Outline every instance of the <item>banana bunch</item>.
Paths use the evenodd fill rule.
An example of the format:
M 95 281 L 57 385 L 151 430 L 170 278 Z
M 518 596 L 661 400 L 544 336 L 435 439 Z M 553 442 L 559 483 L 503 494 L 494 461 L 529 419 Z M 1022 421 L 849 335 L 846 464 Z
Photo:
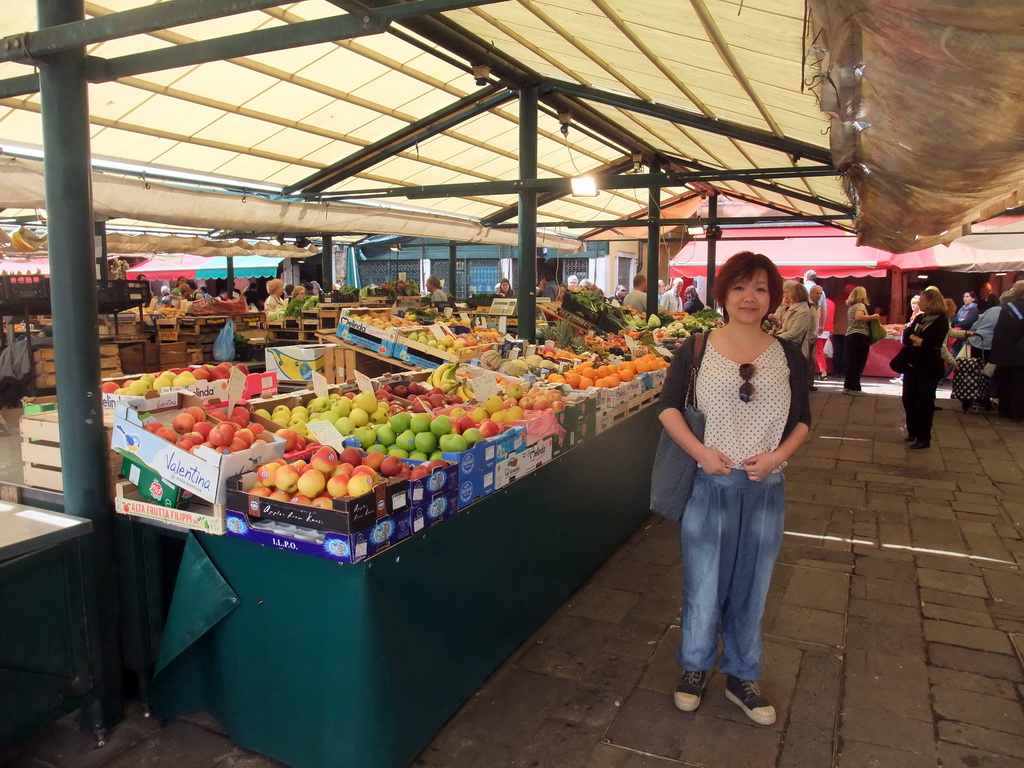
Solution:
M 449 363 L 444 363 L 433 370 L 426 380 L 427 386 L 440 388 L 445 395 L 458 394 L 467 402 L 473 398 L 473 394 L 467 383 L 456 377 L 457 364 Z

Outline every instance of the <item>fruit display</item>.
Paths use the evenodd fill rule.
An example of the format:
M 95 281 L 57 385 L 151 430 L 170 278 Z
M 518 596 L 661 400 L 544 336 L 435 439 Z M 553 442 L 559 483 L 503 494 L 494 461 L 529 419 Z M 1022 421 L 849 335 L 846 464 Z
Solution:
M 427 380 L 427 385 L 431 387 L 437 387 L 446 395 L 458 394 L 465 403 L 473 399 L 473 393 L 467 382 L 457 378 L 456 373 L 458 366 L 452 363 L 444 363 L 433 370 Z
M 174 387 L 189 387 L 200 381 L 229 380 L 233 367 L 238 369 L 245 375 L 249 374 L 248 368 L 243 364 L 233 364 L 229 362 L 223 362 L 217 365 L 208 364 L 200 366 L 178 368 L 152 374 L 144 374 L 137 377 L 106 381 L 101 384 L 101 391 L 110 394 L 140 396 L 152 391 L 160 391 L 165 388 Z
M 230 414 L 223 410 L 215 408 L 208 410 L 202 406 L 191 406 L 172 416 L 166 414 L 152 418 L 144 424 L 145 430 L 189 452 L 193 452 L 199 446 L 224 454 L 247 450 L 257 441 L 268 442 L 273 440 L 262 425 L 252 422 L 249 410 L 245 405 L 235 405 Z
M 567 370 L 562 374 L 550 374 L 546 380 L 552 384 L 566 384 L 573 389 L 584 390 L 592 387 L 603 388 L 613 388 L 624 382 L 629 382 L 638 374 L 667 368 L 669 364 L 662 356 L 649 353 L 633 361 L 627 361 L 617 364 L 606 363 L 595 368 L 593 363 L 586 363 Z

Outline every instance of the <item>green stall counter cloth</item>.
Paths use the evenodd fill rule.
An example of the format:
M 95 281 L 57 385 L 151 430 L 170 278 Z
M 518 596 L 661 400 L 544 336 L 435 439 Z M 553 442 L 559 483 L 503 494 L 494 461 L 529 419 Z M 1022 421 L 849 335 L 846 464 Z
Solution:
M 177 657 L 188 649 L 206 633 L 239 606 L 239 598 L 206 553 L 194 534 L 190 534 L 186 542 L 169 611 L 156 665 L 154 676 L 158 676 L 163 669 Z

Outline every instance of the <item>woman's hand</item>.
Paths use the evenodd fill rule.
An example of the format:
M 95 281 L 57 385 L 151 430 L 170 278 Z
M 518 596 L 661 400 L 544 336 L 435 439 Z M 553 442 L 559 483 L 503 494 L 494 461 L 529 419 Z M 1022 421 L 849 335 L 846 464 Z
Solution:
M 711 475 L 723 475 L 727 474 L 731 471 L 733 464 L 732 460 L 722 452 L 706 447 L 698 458 L 698 462 L 705 473 Z
M 910 334 L 909 338 L 914 347 L 920 347 L 923 341 L 922 337 L 918 336 L 914 334 Z
M 777 467 L 777 463 L 772 452 L 756 455 L 744 461 L 743 467 L 751 481 L 759 482 L 772 473 Z

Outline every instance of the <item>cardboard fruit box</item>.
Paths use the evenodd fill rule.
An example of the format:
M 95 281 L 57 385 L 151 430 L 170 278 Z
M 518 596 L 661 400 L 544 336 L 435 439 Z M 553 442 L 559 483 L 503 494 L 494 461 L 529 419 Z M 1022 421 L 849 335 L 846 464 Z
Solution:
M 257 440 L 250 449 L 225 454 L 198 445 L 193 452 L 186 451 L 146 430 L 145 425 L 154 418 L 169 427 L 174 417 L 186 406 L 196 404 L 194 399 L 176 392 L 179 401 L 174 407 L 157 409 L 144 413 L 136 411 L 121 402 L 116 406 L 111 447 L 133 455 L 154 470 L 164 479 L 211 503 L 224 503 L 226 499 L 226 482 L 231 477 L 252 471 L 260 465 L 284 457 L 285 441 L 273 434 L 262 435 L 266 440 Z
M 427 476 L 408 481 L 408 503 L 413 516 L 413 533 L 423 527 L 429 527 L 455 515 L 458 510 L 458 464 L 449 462 L 445 467 L 436 469 Z M 402 459 L 402 463 L 413 467 L 426 463 L 421 461 Z
M 289 503 L 247 493 L 257 480 L 255 473 L 248 473 L 230 481 L 227 494 L 227 506 L 231 511 L 243 513 L 252 519 L 266 519 L 321 531 L 344 533 L 355 533 L 373 527 L 379 519 L 408 509 L 407 490 L 407 480 L 392 480 L 378 483 L 371 492 L 359 496 L 334 499 L 332 509 Z
M 208 504 L 200 502 L 192 503 L 187 510 L 164 506 L 143 499 L 137 488 L 128 481 L 122 480 L 115 485 L 114 506 L 117 513 L 138 517 L 191 530 L 199 531 L 214 535 L 225 535 L 225 508 L 223 504 Z

